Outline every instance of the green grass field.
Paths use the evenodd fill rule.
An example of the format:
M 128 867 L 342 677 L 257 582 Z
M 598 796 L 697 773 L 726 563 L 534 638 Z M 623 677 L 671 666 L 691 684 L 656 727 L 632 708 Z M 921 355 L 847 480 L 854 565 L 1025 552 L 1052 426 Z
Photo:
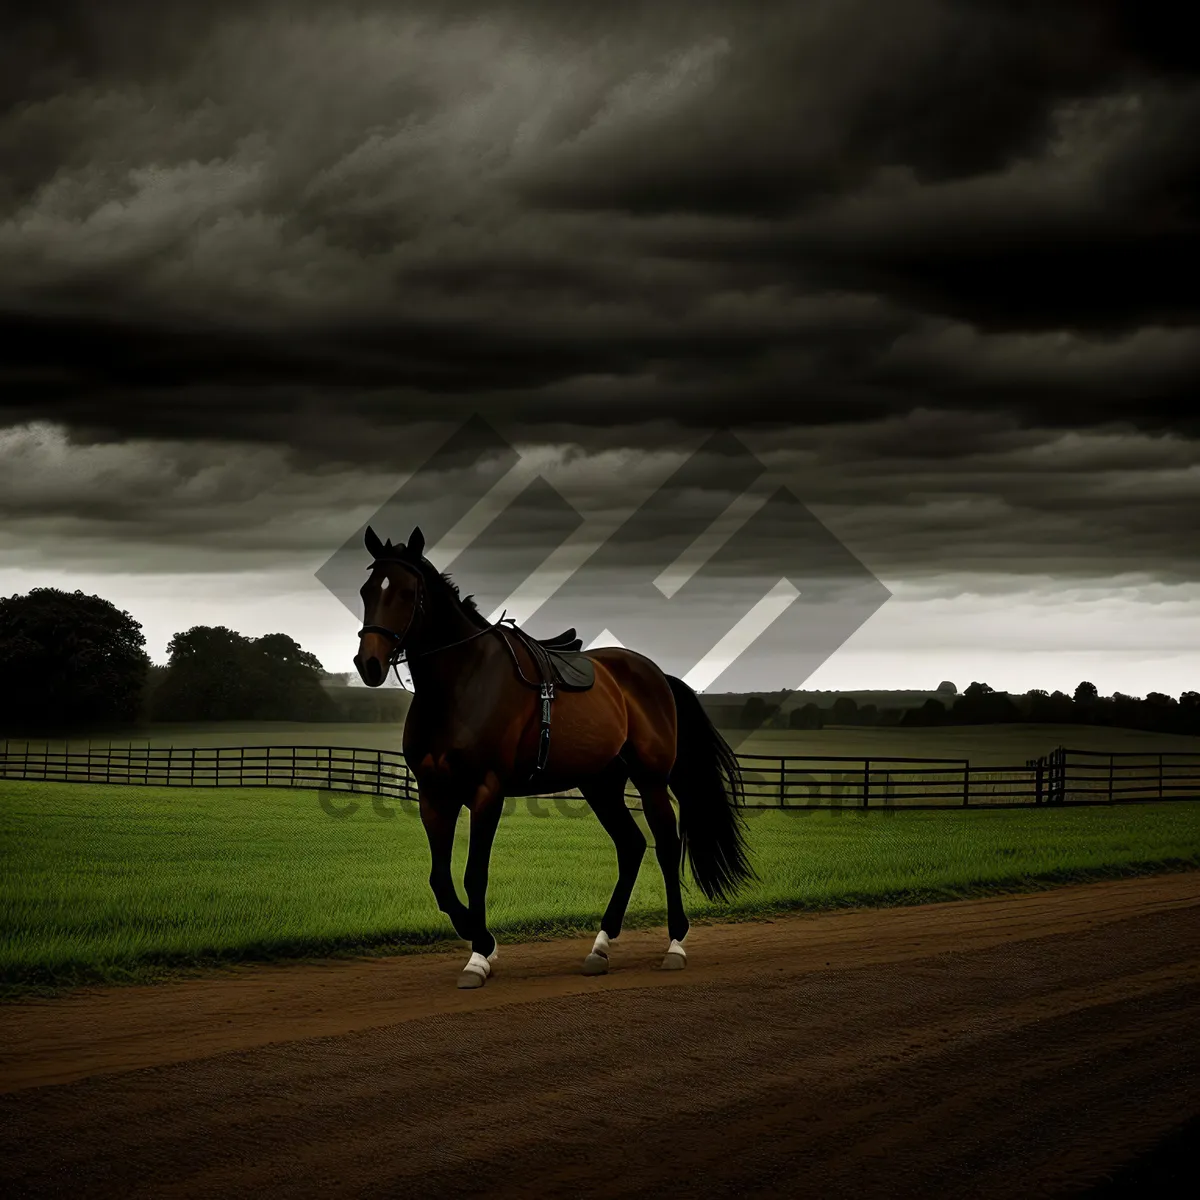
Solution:
M 0 781 L 0 985 L 8 997 L 77 983 L 147 979 L 171 971 L 226 962 L 417 948 L 454 937 L 428 888 L 428 851 L 419 818 L 391 803 L 376 808 L 368 797 L 327 796 L 309 791 L 127 787 Z M 1200 865 L 1200 801 L 1106 808 L 925 812 L 759 811 L 747 820 L 755 862 L 762 879 L 731 909 L 706 903 L 693 886 L 686 898 L 690 915 L 700 919 L 852 905 L 909 903 Z M 542 802 L 542 817 L 521 801 L 503 820 L 495 845 L 489 901 L 491 924 L 502 941 L 595 929 L 616 877 L 612 845 L 582 802 Z M 630 909 L 630 925 L 661 923 L 665 916 L 662 878 L 652 854 L 647 856 Z M 465 862 L 466 820 L 456 850 L 456 876 Z

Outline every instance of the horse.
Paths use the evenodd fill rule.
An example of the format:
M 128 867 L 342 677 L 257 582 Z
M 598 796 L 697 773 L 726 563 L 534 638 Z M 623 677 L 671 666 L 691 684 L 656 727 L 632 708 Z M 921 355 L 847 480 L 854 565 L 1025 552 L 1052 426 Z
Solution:
M 681 870 L 686 863 L 701 892 L 710 900 L 727 903 L 755 875 L 745 838 L 744 787 L 736 755 L 709 718 L 694 690 L 641 654 L 621 646 L 581 651 L 574 631 L 540 642 L 508 620 L 490 622 L 456 584 L 424 557 L 425 539 L 418 525 L 404 544 L 383 543 L 369 526 L 363 539 L 371 560 L 361 594 L 365 613 L 354 664 L 365 685 L 377 688 L 404 661 L 414 692 L 403 730 L 403 757 L 417 784 L 419 810 L 431 853 L 430 885 L 439 908 L 472 951 L 457 986 L 481 987 L 492 974 L 499 947 L 485 920 L 491 849 L 506 797 L 545 795 L 578 789 L 615 845 L 618 878 L 583 970 L 588 975 L 606 974 L 648 843 L 624 799 L 628 782 L 638 791 L 665 884 L 669 943 L 660 967 L 674 971 L 686 965 L 689 924 L 681 896 Z M 463 807 L 470 813 L 470 841 L 464 879 L 467 903 L 461 901 L 450 873 L 454 832 Z M 668 788 L 679 804 L 678 824 Z

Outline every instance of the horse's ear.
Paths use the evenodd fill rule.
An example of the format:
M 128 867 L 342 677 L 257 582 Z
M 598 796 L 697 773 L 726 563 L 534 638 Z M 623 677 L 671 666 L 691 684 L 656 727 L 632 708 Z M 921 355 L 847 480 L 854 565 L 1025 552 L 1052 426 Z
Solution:
M 408 554 L 415 559 L 419 559 L 423 556 L 423 552 L 425 545 L 425 540 L 422 532 L 419 526 L 414 528 L 407 545 Z
M 383 546 L 378 536 L 369 525 L 365 533 L 364 540 L 366 548 L 371 555 L 373 559 L 378 559 L 383 554 Z

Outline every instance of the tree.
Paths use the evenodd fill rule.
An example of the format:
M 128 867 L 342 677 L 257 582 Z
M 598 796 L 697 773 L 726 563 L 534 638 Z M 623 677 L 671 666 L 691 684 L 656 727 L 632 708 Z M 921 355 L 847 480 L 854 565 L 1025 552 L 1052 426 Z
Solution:
M 1029 694 L 1028 717 L 1030 721 L 1042 723 L 1061 724 L 1070 723 L 1075 719 L 1074 706 L 1070 696 L 1058 689 L 1047 696 L 1043 689 L 1032 689 Z
M 938 686 L 936 690 L 938 694 L 953 695 L 957 695 L 958 690 L 955 684 L 950 681 L 942 681 Z
M 6 730 L 70 731 L 90 726 L 133 721 L 138 715 L 149 664 L 141 625 L 129 614 L 99 596 L 40 587 L 25 594 L 0 599 L 0 720 Z
M 742 729 L 747 730 L 756 730 L 765 724 L 772 711 L 762 696 L 749 696 L 742 707 Z
M 197 626 L 174 636 L 168 646 L 169 662 L 166 675 L 154 694 L 153 711 L 154 719 L 178 721 L 228 720 L 319 720 L 331 717 L 337 707 L 320 682 L 324 673 L 319 660 L 285 634 L 269 634 L 253 640 L 225 627 Z
M 945 723 L 946 711 L 945 705 L 937 699 L 931 697 L 926 699 L 920 707 L 906 710 L 900 720 L 900 724 L 904 726 L 923 727 L 939 725 Z
M 835 724 L 848 725 L 857 723 L 859 714 L 857 702 L 851 697 L 839 696 L 834 702 L 831 712 L 831 723 Z
M 824 714 L 818 705 L 813 702 L 809 702 L 800 707 L 793 709 L 789 715 L 789 727 L 793 729 L 821 729 L 824 722 Z
M 956 723 L 971 724 L 987 724 L 1013 721 L 1020 719 L 1020 711 L 1007 693 L 995 691 L 985 683 L 972 683 L 956 703 L 952 711 L 952 718 Z
M 1088 704 L 1093 703 L 1099 698 L 1098 689 L 1093 683 L 1086 681 L 1082 681 L 1076 687 L 1073 698 L 1076 704 Z

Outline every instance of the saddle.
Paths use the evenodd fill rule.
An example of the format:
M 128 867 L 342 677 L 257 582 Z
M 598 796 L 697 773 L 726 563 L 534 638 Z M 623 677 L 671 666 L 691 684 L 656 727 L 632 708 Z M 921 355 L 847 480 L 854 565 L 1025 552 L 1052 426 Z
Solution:
M 575 628 L 571 628 L 551 638 L 545 639 L 536 639 L 519 628 L 513 627 L 513 631 L 530 652 L 543 682 L 550 681 L 565 691 L 585 691 L 593 687 L 595 676 L 593 662 L 582 651 L 582 640 L 577 637 Z

